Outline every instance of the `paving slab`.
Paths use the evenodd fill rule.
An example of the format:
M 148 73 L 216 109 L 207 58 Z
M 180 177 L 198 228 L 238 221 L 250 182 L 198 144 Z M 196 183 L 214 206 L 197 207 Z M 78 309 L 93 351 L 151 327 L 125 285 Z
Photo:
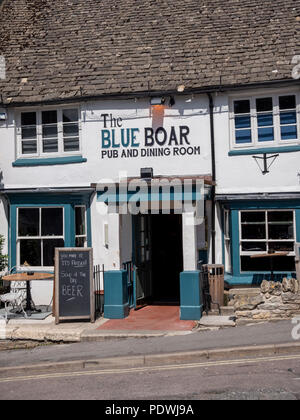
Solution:
M 235 327 L 236 323 L 235 322 L 235 318 L 231 316 L 203 316 L 199 322 L 200 327 L 201 326 L 210 327 Z

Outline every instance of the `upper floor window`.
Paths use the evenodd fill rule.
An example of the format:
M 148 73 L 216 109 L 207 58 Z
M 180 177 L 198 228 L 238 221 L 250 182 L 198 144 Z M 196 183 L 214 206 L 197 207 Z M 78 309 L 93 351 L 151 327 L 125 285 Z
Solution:
M 281 146 L 299 143 L 300 119 L 300 109 L 296 94 L 281 94 L 283 95 L 263 96 L 244 99 L 235 99 L 232 103 L 231 121 L 232 133 L 232 146 L 242 148 L 272 146 Z
M 79 111 L 75 108 L 70 108 L 66 109 L 33 111 L 25 111 L 20 113 L 17 123 L 17 136 L 18 156 L 27 157 L 38 157 L 58 155 L 80 152 L 80 130 Z

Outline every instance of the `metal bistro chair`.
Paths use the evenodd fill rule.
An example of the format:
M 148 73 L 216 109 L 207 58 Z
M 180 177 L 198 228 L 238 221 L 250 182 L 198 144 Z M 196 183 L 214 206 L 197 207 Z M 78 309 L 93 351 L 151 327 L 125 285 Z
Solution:
M 12 309 L 23 313 L 25 318 L 28 318 L 27 314 L 24 309 L 24 305 L 26 302 L 26 282 L 18 281 L 13 281 L 10 285 L 10 292 L 2 295 L 0 295 L 0 301 L 4 303 L 5 307 L 5 320 L 7 324 L 8 322 L 9 306 L 12 306 Z M 10 275 L 15 267 L 14 267 L 9 272 Z

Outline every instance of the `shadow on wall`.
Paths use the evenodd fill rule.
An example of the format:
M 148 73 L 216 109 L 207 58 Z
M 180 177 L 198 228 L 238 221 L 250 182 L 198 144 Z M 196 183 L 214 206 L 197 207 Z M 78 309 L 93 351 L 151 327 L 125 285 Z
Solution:
M 3 181 L 3 173 L 4 172 L 0 171 L 0 189 L 3 189 L 4 187 L 4 185 L 2 181 Z M 0 0 L 0 4 L 1 2 L 1 0 Z

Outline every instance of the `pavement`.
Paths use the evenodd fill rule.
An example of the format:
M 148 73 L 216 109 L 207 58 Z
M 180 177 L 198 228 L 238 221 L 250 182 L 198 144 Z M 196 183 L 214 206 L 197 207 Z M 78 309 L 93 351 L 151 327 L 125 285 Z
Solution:
M 8 325 L 0 324 L 0 338 L 8 340 L 31 340 L 43 342 L 61 342 L 68 343 L 73 342 L 96 341 L 101 341 L 110 338 L 121 338 L 132 337 L 139 338 L 176 335 L 183 335 L 192 333 L 196 329 L 204 329 L 213 327 L 232 326 L 236 325 L 226 317 L 202 317 L 201 324 L 195 321 L 181 321 L 179 315 L 180 309 L 178 306 L 166 305 L 153 305 L 144 307 L 137 311 L 132 310 L 127 318 L 114 320 L 102 318 L 97 319 L 95 323 L 85 322 L 62 322 L 56 326 L 54 316 L 49 316 L 45 319 L 41 320 L 32 318 L 26 319 L 22 318 L 9 320 Z
M 146 365 L 153 362 L 161 364 L 197 362 L 203 360 L 220 358 L 229 359 L 234 357 L 277 356 L 284 354 L 300 355 L 300 339 L 299 328 L 295 331 L 295 325 L 290 321 L 280 321 L 275 323 L 263 323 L 233 328 L 202 330 L 196 329 L 187 334 L 143 335 L 131 337 L 127 335 L 111 337 L 106 336 L 101 342 L 97 340 L 58 345 L 44 345 L 31 349 L 0 352 L 0 376 L 8 374 L 10 369 L 20 370 L 40 371 L 58 369 L 83 369 L 94 366 L 98 368 L 101 367 Z M 293 335 L 293 331 L 299 334 Z

